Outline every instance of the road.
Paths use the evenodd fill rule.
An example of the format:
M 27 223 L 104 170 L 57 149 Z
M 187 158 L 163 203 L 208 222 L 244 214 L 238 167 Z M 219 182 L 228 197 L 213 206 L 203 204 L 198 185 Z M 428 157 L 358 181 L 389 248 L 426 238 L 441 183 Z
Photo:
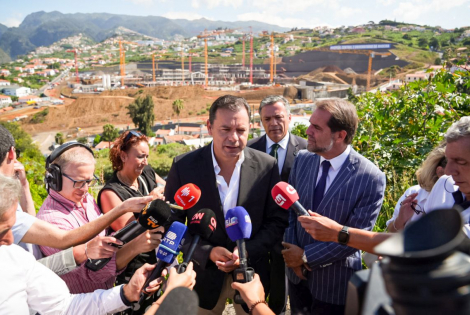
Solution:
M 55 140 L 55 134 L 60 131 L 50 131 L 46 132 L 43 132 L 36 135 L 32 137 L 33 139 L 33 143 L 37 144 L 40 150 L 43 155 L 48 155 L 52 152 L 49 148 L 51 145 Z

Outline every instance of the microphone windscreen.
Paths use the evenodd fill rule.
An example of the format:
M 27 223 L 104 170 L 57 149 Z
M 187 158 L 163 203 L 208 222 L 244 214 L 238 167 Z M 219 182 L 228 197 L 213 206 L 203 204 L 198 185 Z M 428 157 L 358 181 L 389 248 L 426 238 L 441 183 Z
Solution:
M 171 209 L 169 205 L 164 201 L 160 199 L 155 199 L 146 205 L 146 206 L 141 212 L 138 219 L 139 223 L 143 226 L 149 229 L 153 229 L 163 225 L 164 223 L 168 221 L 171 215 Z
M 157 255 L 157 259 L 163 260 L 167 263 L 172 263 L 174 259 L 178 254 L 181 248 L 184 243 L 184 237 L 187 229 L 186 225 L 183 224 L 177 221 L 175 221 L 170 227 L 165 235 L 158 248 Z
M 198 308 L 199 302 L 197 294 L 189 289 L 185 287 L 177 287 L 169 292 L 168 294 L 162 302 L 155 314 L 156 315 L 183 315 L 181 314 L 190 315 L 196 315 L 198 312 Z
M 238 240 L 244 239 L 248 239 L 251 237 L 252 227 L 251 219 L 248 213 L 244 207 L 238 206 L 228 210 L 225 216 L 225 225 L 226 231 L 230 239 L 234 242 Z
M 174 198 L 175 202 L 185 210 L 186 210 L 194 206 L 199 200 L 201 195 L 201 191 L 199 187 L 195 184 L 189 183 L 190 184 L 186 184 L 179 188 L 177 192 L 175 193 Z
M 207 240 L 212 234 L 215 230 L 217 225 L 216 220 L 215 213 L 211 209 L 203 208 L 193 215 L 188 225 L 188 230 L 191 235 L 198 235 Z
M 299 199 L 297 192 L 294 187 L 290 185 L 286 182 L 282 182 L 277 183 L 272 189 L 271 193 L 273 198 L 277 205 L 285 209 L 289 209 L 292 205 L 294 203 Z

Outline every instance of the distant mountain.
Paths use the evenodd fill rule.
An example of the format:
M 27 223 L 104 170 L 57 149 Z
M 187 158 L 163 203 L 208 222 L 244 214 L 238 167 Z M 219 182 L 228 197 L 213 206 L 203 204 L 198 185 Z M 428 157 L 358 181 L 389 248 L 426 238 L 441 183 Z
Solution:
M 10 60 L 11 62 L 11 59 L 9 55 L 5 53 L 1 48 L 0 51 L 0 64 L 9 62 Z
M 168 39 L 177 34 L 187 37 L 194 36 L 206 29 L 228 28 L 241 29 L 246 32 L 252 27 L 255 33 L 264 30 L 282 32 L 289 30 L 275 25 L 255 21 L 241 22 L 212 21 L 205 19 L 201 19 L 192 21 L 183 19 L 172 20 L 167 18 L 156 16 L 140 16 L 120 15 L 104 13 L 94 13 L 86 14 L 82 13 L 66 14 L 57 11 L 49 12 L 40 11 L 27 15 L 18 28 L 8 28 L 0 23 L 0 48 L 14 59 L 18 55 L 27 53 L 39 46 L 48 46 L 61 39 L 81 33 L 99 42 L 113 35 L 118 27 L 123 27 L 142 34 L 163 39 Z

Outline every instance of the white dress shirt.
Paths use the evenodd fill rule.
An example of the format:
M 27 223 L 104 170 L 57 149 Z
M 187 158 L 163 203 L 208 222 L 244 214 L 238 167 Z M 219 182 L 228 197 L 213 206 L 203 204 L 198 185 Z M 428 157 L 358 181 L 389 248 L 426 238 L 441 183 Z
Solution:
M 392 218 L 386 222 L 386 227 L 395 220 L 396 220 L 400 212 L 401 204 L 406 197 L 412 194 L 417 193 L 416 199 L 417 203 L 422 209 L 426 209 L 424 207 L 430 193 L 418 185 L 416 185 L 407 189 L 403 195 L 401 196 L 396 205 L 394 211 Z M 425 214 L 421 213 L 418 214 L 414 212 L 412 216 L 405 225 L 405 227 L 409 223 L 418 220 Z
M 455 203 L 452 193 L 453 192 L 457 191 L 458 187 L 454 185 L 454 182 L 451 176 L 443 175 L 439 179 L 434 186 L 424 206 L 424 211 L 428 213 L 434 210 L 441 209 L 448 209 L 453 207 Z M 470 227 L 469 223 L 470 219 L 470 207 L 461 212 L 464 222 L 463 232 L 470 238 Z M 463 196 L 464 201 L 465 200 L 465 196 Z
M 288 145 L 289 143 L 289 137 L 290 133 L 288 132 L 284 138 L 276 144 L 280 144 L 279 145 L 279 147 L 277 151 L 278 156 L 277 163 L 278 161 L 279 174 L 281 174 L 286 157 Z M 266 153 L 270 155 L 272 144 L 274 146 L 275 142 L 271 140 L 267 134 L 266 135 Z
M 99 315 L 121 311 L 127 308 L 122 301 L 120 295 L 120 285 L 108 290 L 98 290 L 92 293 L 76 295 L 70 294 L 66 284 L 61 278 L 43 265 L 36 261 L 32 255 L 16 245 L 1 245 L 0 250 L 0 277 L 2 285 L 0 285 L 0 314 L 7 314 L 24 315 L 29 314 L 29 308 L 33 309 L 44 315 L 62 314 L 77 315 Z
M 216 159 L 214 155 L 213 144 L 211 144 L 212 159 L 213 163 L 216 180 L 220 198 L 222 204 L 225 218 L 226 213 L 228 210 L 237 206 L 237 202 L 239 190 L 241 166 L 244 160 L 244 152 L 242 151 L 236 165 L 231 177 L 229 185 L 227 184 L 223 176 L 219 175 L 221 170 Z
M 325 192 L 328 190 L 331 184 L 332 183 L 339 172 L 342 166 L 347 159 L 350 153 L 351 149 L 350 145 L 348 145 L 344 152 L 334 158 L 330 160 L 328 160 L 331 164 L 327 177 L 326 181 Z M 325 158 L 321 157 L 320 158 L 320 165 L 316 183 L 317 185 L 322 175 L 323 170 L 322 169 L 321 163 L 326 160 Z

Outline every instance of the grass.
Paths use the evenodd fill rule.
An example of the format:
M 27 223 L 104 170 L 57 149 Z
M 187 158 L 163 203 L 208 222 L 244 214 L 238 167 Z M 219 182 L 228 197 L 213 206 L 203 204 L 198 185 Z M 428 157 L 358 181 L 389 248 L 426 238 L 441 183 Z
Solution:
M 423 50 L 415 48 L 400 44 L 398 44 L 395 49 L 389 50 L 398 57 L 403 60 L 414 62 L 434 64 L 435 59 L 438 57 L 438 53 Z

